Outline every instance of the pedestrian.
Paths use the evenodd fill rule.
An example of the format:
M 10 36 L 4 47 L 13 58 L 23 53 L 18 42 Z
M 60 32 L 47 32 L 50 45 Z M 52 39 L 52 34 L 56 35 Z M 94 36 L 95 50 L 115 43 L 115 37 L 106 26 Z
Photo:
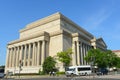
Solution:
M 52 75 L 52 71 L 50 71 L 49 73 L 50 77 Z
M 55 76 L 55 72 L 54 71 L 52 72 L 53 76 Z

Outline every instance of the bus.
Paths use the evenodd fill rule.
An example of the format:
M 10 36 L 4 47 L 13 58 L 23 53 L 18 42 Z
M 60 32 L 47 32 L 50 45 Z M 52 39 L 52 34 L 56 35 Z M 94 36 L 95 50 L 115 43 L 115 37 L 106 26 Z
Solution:
M 4 68 L 0 68 L 0 78 L 3 78 L 4 76 Z
M 84 75 L 90 75 L 92 72 L 92 70 L 90 65 L 83 65 L 79 66 L 71 66 L 67 68 L 66 69 L 65 73 L 67 77 L 70 76 L 77 75 L 75 76 Z

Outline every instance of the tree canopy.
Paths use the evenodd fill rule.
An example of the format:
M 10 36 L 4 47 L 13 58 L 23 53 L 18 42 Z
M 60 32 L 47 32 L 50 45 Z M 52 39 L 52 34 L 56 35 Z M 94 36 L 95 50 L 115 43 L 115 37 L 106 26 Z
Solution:
M 114 53 L 110 50 L 105 51 L 101 51 L 98 49 L 92 49 L 90 50 L 89 50 L 87 55 L 86 55 L 85 59 L 88 63 L 92 63 L 94 65 L 98 66 L 99 68 L 112 67 L 119 67 L 120 61 L 119 63 L 120 59 L 120 58 L 115 55 L 115 53 Z
M 50 56 L 46 58 L 43 64 L 43 72 L 48 74 L 49 72 L 54 70 L 55 68 L 56 61 L 55 61 L 53 57 Z
M 5 65 L 1 65 L 0 68 L 5 68 Z
M 61 61 L 64 65 L 64 67 L 69 65 L 72 59 L 72 57 L 71 59 L 72 49 L 68 49 L 68 50 L 60 52 L 57 53 L 58 60 Z

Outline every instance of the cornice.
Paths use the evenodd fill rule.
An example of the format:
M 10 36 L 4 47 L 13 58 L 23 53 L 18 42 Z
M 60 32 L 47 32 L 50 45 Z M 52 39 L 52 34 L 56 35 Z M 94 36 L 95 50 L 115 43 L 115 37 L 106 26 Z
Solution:
M 45 32 L 40 32 L 42 33 L 32 35 L 28 37 L 27 37 L 21 39 L 15 40 L 7 44 L 9 45 L 17 43 L 31 39 L 36 38 L 41 36 L 45 36 L 49 37 L 49 33 Z
M 105 43 L 104 45 L 97 41 L 96 44 L 100 46 L 104 46 L 106 49 L 107 47 Z
M 23 38 L 16 40 L 13 41 L 7 44 L 9 45 L 17 43 L 28 40 L 36 38 L 41 36 L 50 37 L 51 37 L 63 34 L 64 35 L 70 36 L 72 35 L 68 32 L 63 30 L 60 30 L 53 32 L 49 34 L 50 33 L 44 32 L 38 33 L 30 36 L 28 37 Z
M 95 38 L 91 39 L 91 43 L 96 42 L 96 38 L 94 37 Z
M 90 41 L 90 40 L 87 36 L 77 33 L 73 33 L 72 35 L 73 39 L 75 37 L 79 37 L 84 39 L 88 41 Z
M 61 18 L 63 20 L 68 23 L 72 25 L 85 34 L 91 38 L 93 38 L 93 35 L 84 29 L 80 26 L 75 23 L 74 22 L 63 15 L 61 14 L 62 15 Z
M 50 33 L 50 37 L 51 37 L 63 34 L 64 35 L 71 36 L 71 33 L 68 32 L 64 30 L 60 30 Z
M 98 38 L 97 41 L 100 41 L 101 40 L 106 47 L 107 47 L 107 46 L 102 37 Z
M 75 23 L 71 20 L 69 19 L 59 12 L 56 13 L 49 16 L 36 21 L 29 24 L 24 28 L 19 31 L 19 32 L 23 32 L 30 29 L 34 28 L 47 23 L 54 21 L 58 19 L 63 20 L 72 25 L 82 32 L 86 34 L 88 36 L 92 38 L 93 38 L 93 35 L 87 31 L 85 30 L 81 27 Z

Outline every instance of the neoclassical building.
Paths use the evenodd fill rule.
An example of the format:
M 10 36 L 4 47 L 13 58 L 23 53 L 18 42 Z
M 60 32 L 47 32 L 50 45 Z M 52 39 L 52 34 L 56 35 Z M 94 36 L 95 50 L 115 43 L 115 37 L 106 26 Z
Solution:
M 113 54 L 114 52 L 119 58 L 120 56 L 120 50 L 112 50 Z
M 57 53 L 58 52 L 63 51 L 69 48 L 72 48 L 73 53 L 71 57 L 72 57 L 71 65 L 84 65 L 88 64 L 84 59 L 84 58 L 86 55 L 88 50 L 92 48 L 99 48 L 102 50 L 106 50 L 107 48 L 107 47 L 103 39 L 101 38 L 96 38 L 90 33 L 72 21 L 60 13 L 58 12 L 49 16 L 29 24 L 24 28 L 19 31 L 20 32 L 20 36 L 19 39 L 9 42 L 7 46 L 7 50 L 6 65 L 5 72 L 8 72 L 19 73 L 19 70 L 20 60 L 23 64 L 22 69 L 20 73 L 38 73 L 38 71 L 43 69 L 42 66 L 43 63 L 46 57 L 50 56 L 54 57 Z M 57 69 L 58 67 L 60 71 L 63 71 L 63 64 L 60 62 L 59 61 L 56 65 Z

